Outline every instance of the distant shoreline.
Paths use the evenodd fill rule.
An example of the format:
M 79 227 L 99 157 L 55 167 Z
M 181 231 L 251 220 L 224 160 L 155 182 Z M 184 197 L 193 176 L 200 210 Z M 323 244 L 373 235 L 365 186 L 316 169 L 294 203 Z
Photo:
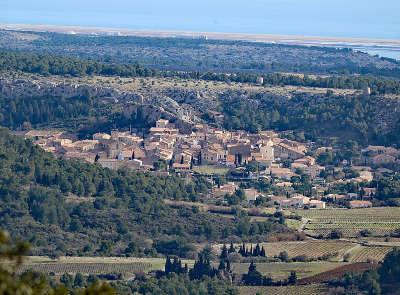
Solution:
M 116 28 L 90 27 L 74 26 L 44 25 L 16 24 L 0 24 L 0 29 L 9 30 L 31 31 L 40 32 L 51 32 L 71 34 L 105 35 L 126 36 L 159 37 L 205 38 L 215 40 L 250 41 L 250 42 L 273 43 L 292 45 L 318 46 L 344 48 L 345 47 L 368 52 L 393 52 L 393 58 L 400 58 L 400 39 L 355 38 L 310 36 L 290 35 L 257 34 L 239 33 L 203 32 L 177 31 L 161 31 L 139 30 Z

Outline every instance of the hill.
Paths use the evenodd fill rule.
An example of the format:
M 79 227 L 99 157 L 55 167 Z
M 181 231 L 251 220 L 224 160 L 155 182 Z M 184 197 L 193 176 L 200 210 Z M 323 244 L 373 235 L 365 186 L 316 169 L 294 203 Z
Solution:
M 149 174 L 123 170 L 114 171 L 95 165 L 55 158 L 30 142 L 11 134 L 5 129 L 0 129 L 0 223 L 13 237 L 28 240 L 33 246 L 32 254 L 37 255 L 110 255 L 145 256 L 159 253 L 186 256 L 194 255 L 193 243 L 230 240 L 235 239 L 244 240 L 267 235 L 275 231 L 286 231 L 285 227 L 281 225 L 274 218 L 256 224 L 257 232 L 251 236 L 242 228 L 250 226 L 250 218 L 240 213 L 233 219 L 225 218 L 207 213 L 198 212 L 191 209 L 174 209 L 164 205 L 163 198 L 190 199 L 207 191 L 207 182 L 199 177 L 188 183 L 176 176 L 160 177 Z M 86 201 L 78 202 L 67 202 L 67 197 L 77 196 Z

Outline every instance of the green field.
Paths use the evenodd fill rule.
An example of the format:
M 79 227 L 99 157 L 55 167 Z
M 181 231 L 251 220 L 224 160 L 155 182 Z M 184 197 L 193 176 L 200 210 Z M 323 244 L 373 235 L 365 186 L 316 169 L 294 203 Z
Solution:
M 388 235 L 394 231 L 400 229 L 400 207 L 381 207 L 379 208 L 353 209 L 337 209 L 315 210 L 296 210 L 295 213 L 309 220 L 305 227 L 305 233 L 312 235 L 327 235 L 333 230 L 340 230 L 343 234 L 344 237 L 358 237 L 361 230 L 368 230 L 375 236 L 384 236 Z

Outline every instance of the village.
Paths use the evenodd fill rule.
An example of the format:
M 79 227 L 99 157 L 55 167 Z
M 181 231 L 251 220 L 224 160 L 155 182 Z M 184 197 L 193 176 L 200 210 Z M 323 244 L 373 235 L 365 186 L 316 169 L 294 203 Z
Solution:
M 362 150 L 362 161 L 365 165 L 346 165 L 346 168 L 325 166 L 318 164 L 316 158 L 330 151 L 331 147 L 313 148 L 308 144 L 282 138 L 275 131 L 263 131 L 253 134 L 242 131 L 231 131 L 223 130 L 204 124 L 195 124 L 191 133 L 183 133 L 172 123 L 165 119 L 158 119 L 147 135 L 138 135 L 131 131 L 111 131 L 111 134 L 103 133 L 94 133 L 92 139 L 78 140 L 61 131 L 49 130 L 31 130 L 24 133 L 25 138 L 31 139 L 44 150 L 67 159 L 75 159 L 98 164 L 104 167 L 115 170 L 124 168 L 161 175 L 177 174 L 182 177 L 189 178 L 200 175 L 208 178 L 213 185 L 204 201 L 219 205 L 230 203 L 229 196 L 242 195 L 241 200 L 252 206 L 256 203 L 281 209 L 288 208 L 324 209 L 330 207 L 365 208 L 374 206 L 373 199 L 377 188 L 368 186 L 379 173 L 390 173 L 391 169 L 383 168 L 399 162 L 400 153 L 397 149 L 379 146 L 369 146 Z M 355 184 L 357 191 L 337 193 L 332 193 L 332 186 L 347 184 Z M 248 185 L 243 188 L 243 183 L 261 182 L 272 184 L 274 193 L 263 192 L 256 186 Z M 295 182 L 306 181 L 310 187 L 309 191 L 301 193 L 294 188 Z M 351 170 L 350 176 L 342 172 L 346 169 Z M 332 177 L 332 170 L 336 177 Z

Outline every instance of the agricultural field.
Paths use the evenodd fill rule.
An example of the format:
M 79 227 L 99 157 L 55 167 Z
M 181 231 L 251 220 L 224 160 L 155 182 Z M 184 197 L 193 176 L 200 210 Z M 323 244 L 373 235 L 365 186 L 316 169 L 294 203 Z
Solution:
M 315 259 L 323 257 L 329 257 L 329 261 L 335 262 L 342 261 L 345 254 L 359 244 L 348 241 L 334 240 L 323 241 L 315 240 L 308 240 L 304 241 L 289 241 L 265 243 L 260 243 L 260 245 L 264 247 L 267 257 L 273 257 L 278 256 L 281 252 L 286 251 L 290 259 L 298 256 L 304 256 Z M 218 255 L 223 244 L 218 244 L 213 246 L 214 254 Z M 256 244 L 247 243 L 246 247 L 251 248 L 251 244 L 254 248 Z M 235 244 L 236 250 L 240 247 L 241 244 Z
M 315 295 L 328 294 L 328 289 L 325 285 L 321 284 L 314 284 L 316 285 L 299 286 L 295 286 L 273 287 L 255 287 L 245 286 L 239 287 L 239 295 L 254 295 L 258 294 L 279 295 Z
M 305 233 L 315 236 L 322 235 L 326 236 L 333 230 L 338 230 L 343 233 L 343 237 L 349 238 L 359 236 L 360 231 L 367 230 L 371 232 L 373 236 L 385 236 L 399 229 L 400 229 L 400 208 L 396 207 L 385 207 L 383 208 L 349 209 L 337 209 L 315 210 L 296 210 L 295 213 L 309 220 L 305 227 Z
M 280 252 L 285 251 L 287 252 L 289 257 L 291 258 L 304 255 L 310 258 L 318 258 L 324 256 L 331 256 L 330 260 L 336 261 L 340 260 L 344 253 L 349 250 L 353 248 L 356 244 L 351 242 L 343 241 L 319 241 L 310 240 L 306 241 L 286 242 L 267 243 L 263 243 L 264 248 L 268 257 L 278 256 Z
M 393 248 L 394 247 L 384 246 L 361 246 L 348 253 L 350 254 L 349 261 L 352 262 L 362 262 L 373 261 L 378 262 L 383 260 L 386 254 L 390 252 Z
M 340 266 L 346 265 L 346 263 L 330 262 L 294 262 L 292 263 L 257 263 L 257 270 L 261 272 L 264 275 L 269 276 L 275 280 L 282 280 L 286 279 L 290 275 L 291 271 L 295 271 L 297 275 L 298 279 L 300 279 L 316 275 L 316 274 L 327 271 L 332 270 Z M 233 272 L 242 275 L 248 271 L 249 263 L 232 263 Z
M 298 230 L 303 223 L 302 221 L 293 219 L 286 219 L 286 225 L 290 228 L 296 230 Z
M 57 275 L 68 273 L 96 274 L 119 273 L 124 275 L 128 275 L 156 270 L 164 270 L 165 258 L 132 258 L 110 257 L 61 257 L 58 259 L 52 259 L 45 257 L 34 256 L 27 259 L 19 271 L 22 272 L 29 269 L 45 273 L 53 273 Z M 182 262 L 192 266 L 195 261 L 189 260 L 183 260 Z

